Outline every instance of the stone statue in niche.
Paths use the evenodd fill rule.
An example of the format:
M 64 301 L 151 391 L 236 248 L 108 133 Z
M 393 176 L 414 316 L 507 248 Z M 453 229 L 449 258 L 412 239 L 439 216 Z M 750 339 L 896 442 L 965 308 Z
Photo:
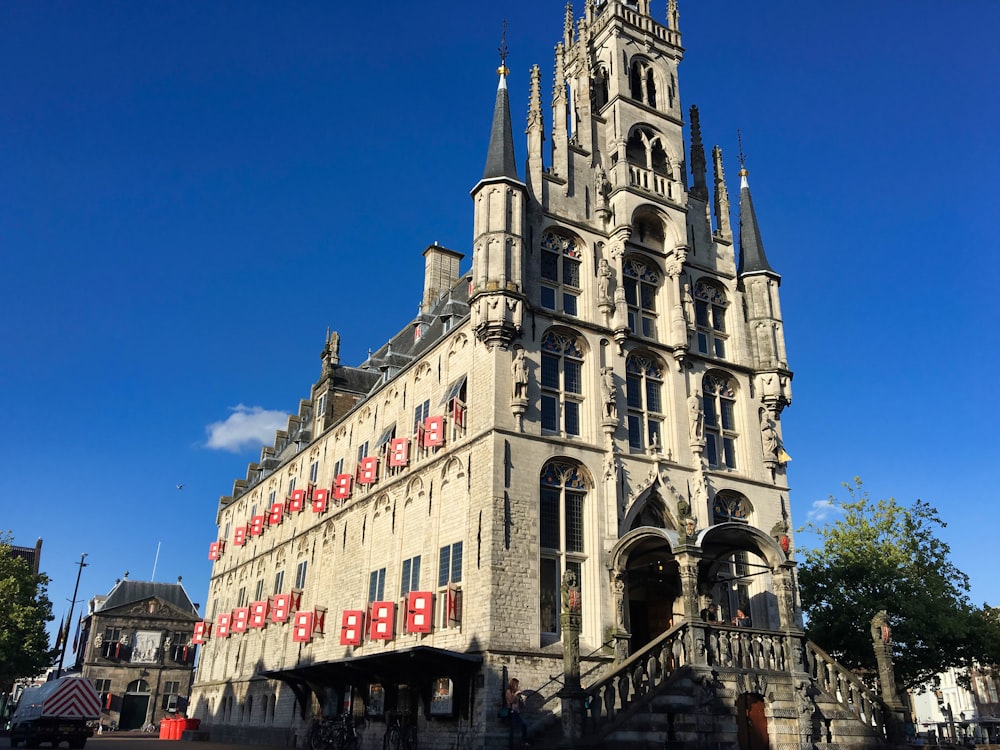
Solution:
M 777 460 L 778 452 L 779 447 L 778 438 L 774 423 L 767 412 L 763 411 L 761 415 L 761 433 L 763 449 L 763 453 L 765 460 Z
M 513 358 L 511 367 L 512 373 L 513 390 L 512 397 L 516 400 L 523 400 L 527 398 L 528 375 L 525 360 L 525 350 L 522 348 L 518 348 L 515 353 Z
M 607 418 L 617 418 L 617 412 L 615 386 L 613 374 L 613 369 L 610 367 L 603 367 L 601 371 L 602 375 L 601 379 L 602 385 L 602 394 L 604 406 L 604 416 Z
M 682 300 L 683 312 L 686 324 L 691 328 L 695 327 L 695 307 L 690 285 L 687 281 L 682 286 Z
M 688 397 L 688 409 L 691 439 L 695 441 L 699 441 L 703 439 L 704 416 L 703 411 L 702 398 L 700 392 L 696 390 Z
M 598 304 L 611 304 L 610 291 L 610 282 L 612 275 L 612 270 L 606 258 L 599 261 L 597 274 L 598 278 Z

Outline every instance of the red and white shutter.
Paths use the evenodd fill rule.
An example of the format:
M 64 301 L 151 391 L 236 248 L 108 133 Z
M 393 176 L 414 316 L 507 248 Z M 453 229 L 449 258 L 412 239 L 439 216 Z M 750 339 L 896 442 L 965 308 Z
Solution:
M 325 488 L 318 488 L 313 492 L 312 503 L 312 511 L 315 513 L 323 513 L 327 510 L 329 494 L 329 489 Z
M 378 477 L 378 458 L 374 456 L 369 456 L 361 459 L 358 466 L 358 484 L 372 484 L 376 482 Z
M 232 620 L 232 612 L 227 612 L 225 613 L 220 613 L 217 617 L 215 631 L 216 637 L 223 638 L 229 637 Z
M 334 497 L 338 500 L 345 500 L 349 498 L 351 494 L 352 484 L 352 475 L 347 473 L 337 475 L 335 480 L 334 491 Z
M 191 640 L 192 644 L 201 645 L 211 636 L 212 628 L 212 623 L 205 621 L 199 621 L 194 624 L 193 634 Z
M 211 560 L 218 560 L 224 552 L 225 548 L 225 541 L 215 541 L 210 544 L 209 548 L 208 559 Z
M 277 525 L 283 522 L 285 507 L 283 503 L 275 503 L 271 505 L 268 517 L 268 525 Z
M 233 609 L 231 625 L 230 629 L 232 633 L 242 633 L 247 631 L 250 612 L 249 607 L 243 607 Z
M 314 616 L 313 619 L 313 632 L 316 634 L 325 634 L 325 620 L 327 612 L 327 608 L 323 607 L 315 607 L 313 611 Z
M 279 594 L 272 597 L 271 619 L 275 622 L 287 622 L 290 612 L 291 594 Z
M 267 599 L 251 603 L 249 610 L 249 622 L 248 624 L 250 628 L 262 628 L 266 626 L 266 622 L 270 611 L 270 603 Z
M 249 531 L 250 536 L 258 536 L 263 533 L 265 518 L 263 514 L 252 516 Z
M 391 640 L 393 636 L 395 609 L 395 603 L 390 601 L 381 601 L 371 603 L 371 618 L 369 632 L 369 637 L 373 640 Z
M 409 459 L 409 451 L 410 439 L 403 437 L 394 439 L 390 442 L 389 455 L 389 467 L 404 467 L 408 465 Z
M 361 645 L 364 628 L 365 614 L 363 610 L 344 610 L 342 614 L 342 620 L 340 640 L 340 645 L 347 645 L 356 646 Z
M 436 447 L 444 445 L 444 416 L 433 416 L 427 418 L 424 423 L 423 442 L 423 447 Z
M 296 613 L 293 620 L 292 637 L 293 642 L 307 643 L 311 642 L 313 629 L 314 613 L 307 611 L 301 611 Z
M 408 592 L 406 599 L 406 632 L 411 633 L 431 633 L 433 596 L 432 592 Z
M 298 512 L 303 511 L 305 499 L 305 489 L 297 489 L 292 492 L 288 502 L 288 507 L 290 512 Z
M 235 528 L 234 533 L 233 542 L 234 546 L 242 546 L 246 543 L 246 539 L 248 531 L 247 525 L 243 524 Z

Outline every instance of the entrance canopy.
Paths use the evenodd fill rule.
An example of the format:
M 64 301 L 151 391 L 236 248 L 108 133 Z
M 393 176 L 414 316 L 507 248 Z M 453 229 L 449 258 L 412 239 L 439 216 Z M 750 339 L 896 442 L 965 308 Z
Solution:
M 387 684 L 407 684 L 415 686 L 429 698 L 431 680 L 447 676 L 460 684 L 466 684 L 482 664 L 482 656 L 425 646 L 410 648 L 316 663 L 302 663 L 289 669 L 264 671 L 260 674 L 267 678 L 281 680 L 290 686 L 298 699 L 304 717 L 310 690 L 320 695 L 323 688 L 376 683 Z

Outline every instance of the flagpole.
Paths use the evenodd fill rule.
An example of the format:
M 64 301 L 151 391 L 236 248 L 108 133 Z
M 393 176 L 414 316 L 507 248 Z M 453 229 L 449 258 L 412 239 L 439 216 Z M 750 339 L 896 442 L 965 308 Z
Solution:
M 71 607 L 66 622 L 67 631 L 72 618 L 73 611 L 77 596 L 80 579 L 82 572 L 82 568 L 87 565 L 84 561 L 88 553 L 82 553 L 80 561 L 72 600 L 70 601 Z M 67 637 L 63 640 L 57 674 L 61 677 L 68 639 L 68 631 Z

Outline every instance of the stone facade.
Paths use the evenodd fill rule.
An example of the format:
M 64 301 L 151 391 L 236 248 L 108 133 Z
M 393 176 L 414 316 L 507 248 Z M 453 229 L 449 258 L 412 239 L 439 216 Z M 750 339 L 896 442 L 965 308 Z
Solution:
M 93 598 L 81 623 L 79 648 L 75 669 L 93 682 L 102 698 L 102 724 L 108 728 L 113 724 L 124 730 L 141 728 L 148 723 L 156 724 L 165 716 L 185 713 L 190 694 L 197 648 L 192 641 L 194 624 L 201 620 L 197 610 L 179 581 L 175 584 L 133 581 L 127 578 L 118 581 L 108 595 Z
M 461 254 L 435 245 L 427 248 L 422 310 L 394 339 L 355 368 L 340 363 L 338 334 L 327 334 L 319 378 L 288 425 L 220 502 L 206 618 L 195 635 L 204 645 L 193 694 L 194 711 L 215 738 L 302 744 L 315 716 L 350 710 L 377 743 L 393 710 L 419 725 L 422 747 L 488 747 L 506 743 L 506 728 L 495 716 L 508 677 L 528 688 L 533 733 L 552 732 L 560 715 L 583 716 L 582 695 L 596 736 L 662 743 L 679 736 L 693 746 L 747 746 L 739 723 L 756 710 L 770 717 L 775 748 L 834 742 L 833 724 L 809 689 L 826 661 L 807 656 L 797 604 L 781 416 L 792 397 L 776 274 L 765 257 L 745 170 L 741 169 L 738 263 L 720 150 L 714 149 L 712 202 L 697 110 L 682 111 L 676 74 L 683 53 L 674 0 L 663 24 L 651 15 L 648 0 L 588 2 L 580 19 L 568 12 L 556 55 L 552 131 L 543 133 L 539 70 L 532 69 L 527 135 L 527 175 L 518 176 L 503 62 L 484 176 L 473 188 L 472 270 L 460 274 Z M 581 692 L 561 695 L 560 580 L 568 570 L 580 581 Z M 632 725 L 626 704 L 663 714 Z M 623 675 L 648 692 L 631 695 Z M 828 719 L 821 739 L 816 712 Z

